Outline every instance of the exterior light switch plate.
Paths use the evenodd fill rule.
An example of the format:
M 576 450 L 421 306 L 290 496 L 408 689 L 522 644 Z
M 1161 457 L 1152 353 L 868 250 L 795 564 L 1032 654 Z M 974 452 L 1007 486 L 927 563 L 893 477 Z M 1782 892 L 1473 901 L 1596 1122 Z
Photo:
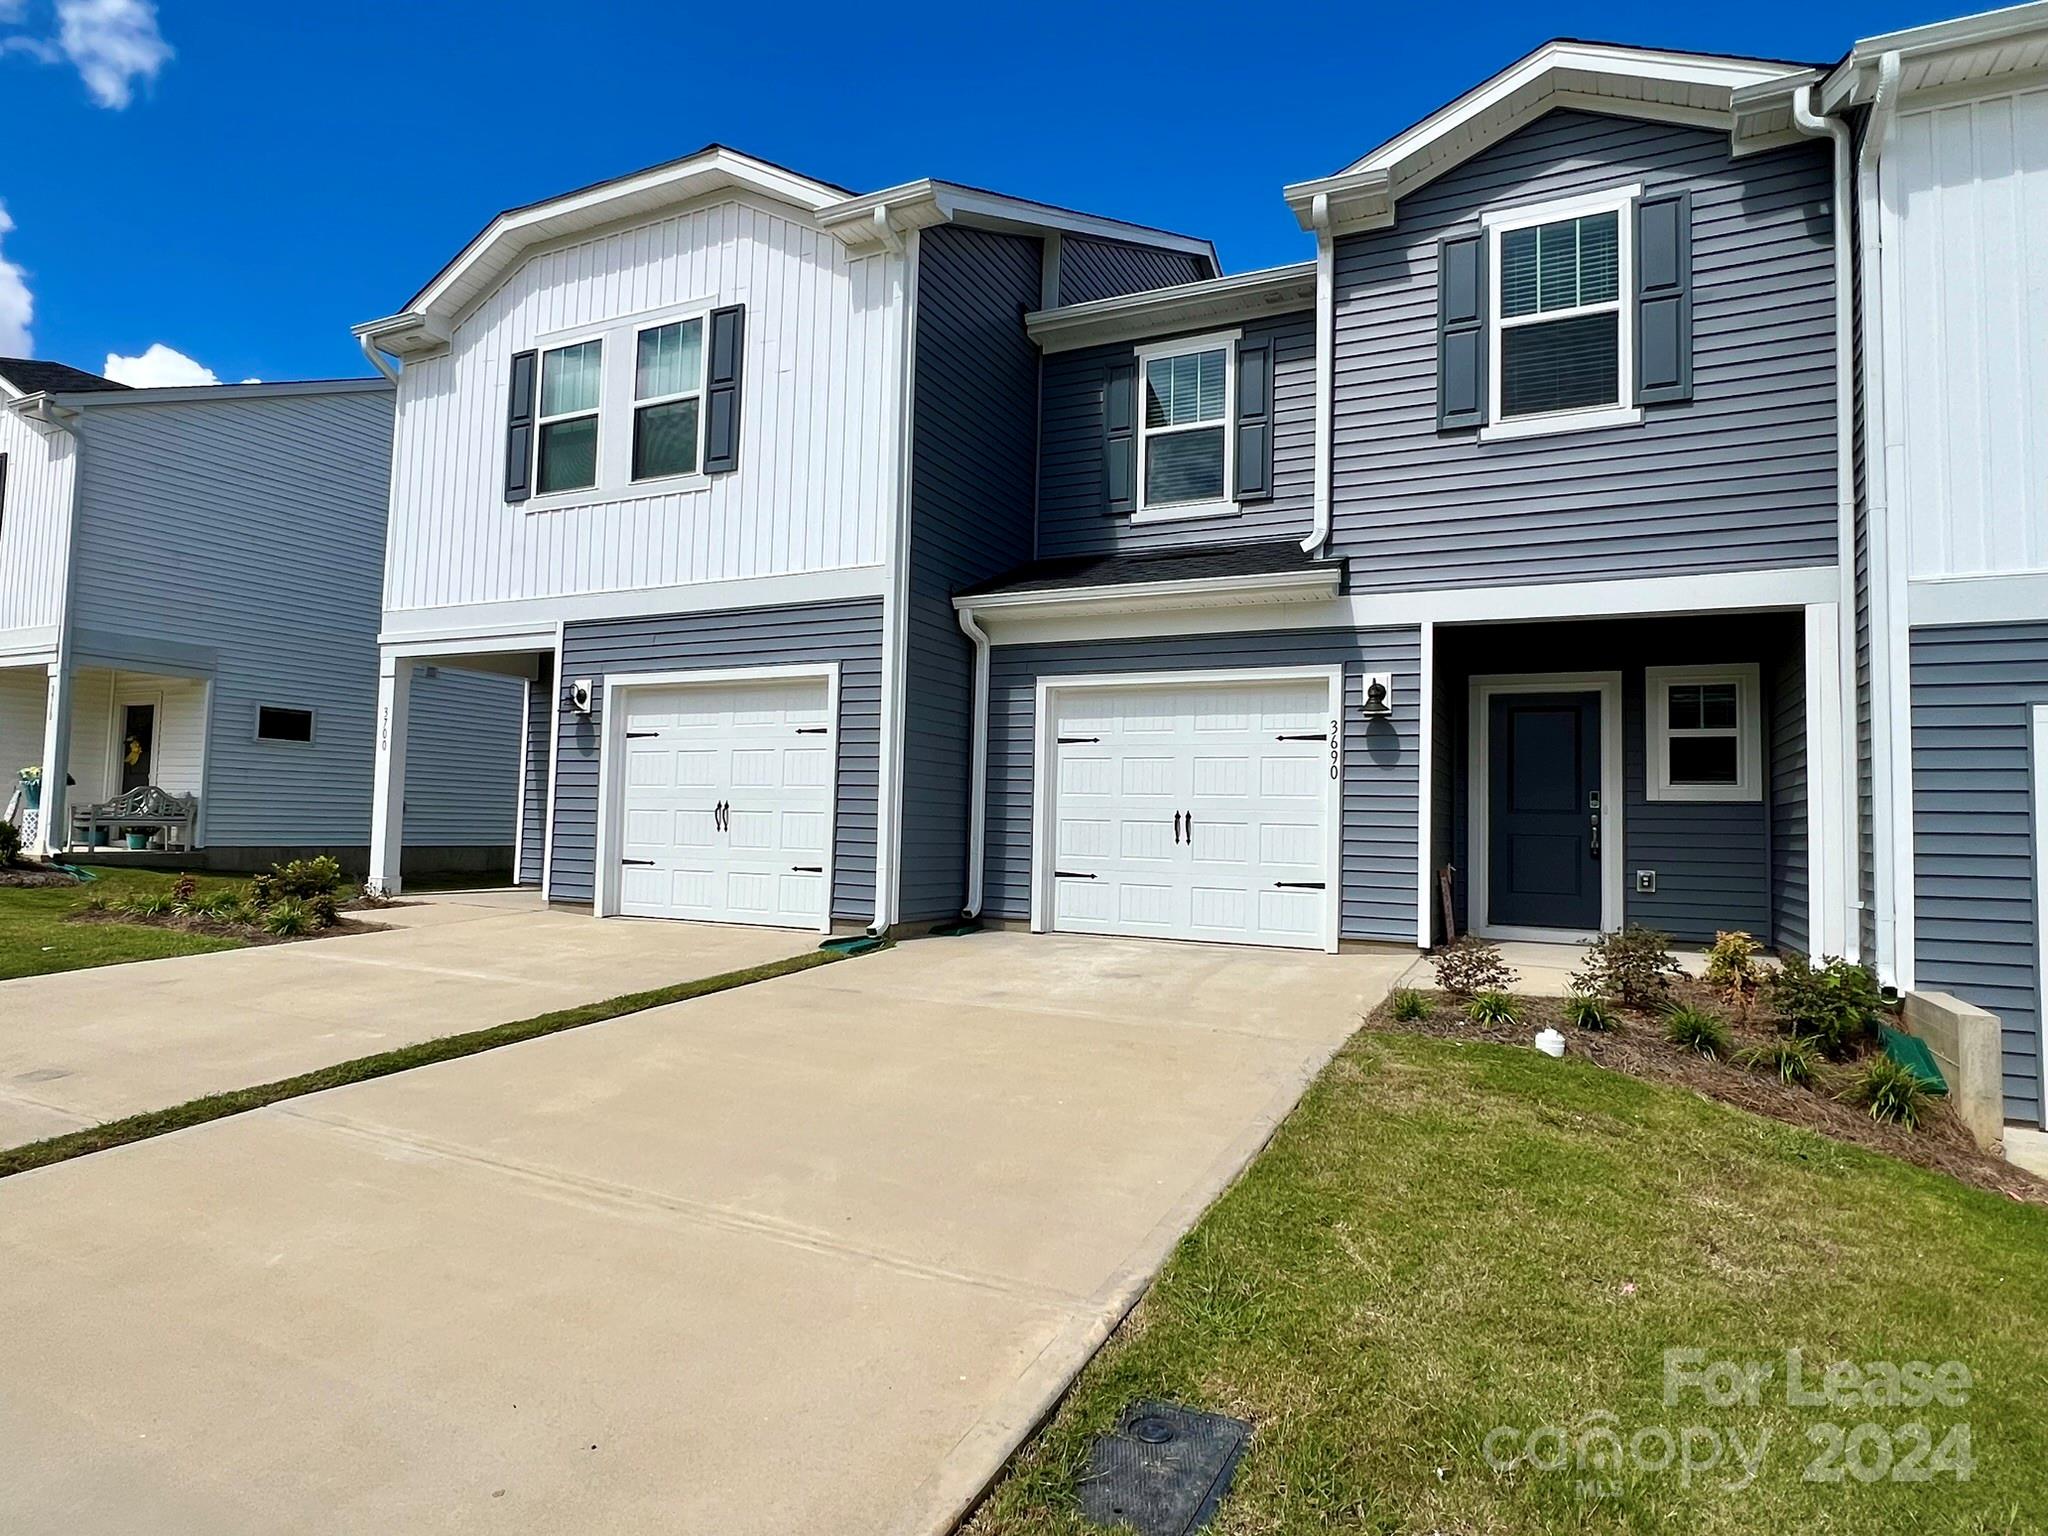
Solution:
M 1636 871 L 1635 886 L 1636 892 L 1645 894 L 1655 893 L 1657 889 L 1657 872 L 1652 869 L 1640 869 Z

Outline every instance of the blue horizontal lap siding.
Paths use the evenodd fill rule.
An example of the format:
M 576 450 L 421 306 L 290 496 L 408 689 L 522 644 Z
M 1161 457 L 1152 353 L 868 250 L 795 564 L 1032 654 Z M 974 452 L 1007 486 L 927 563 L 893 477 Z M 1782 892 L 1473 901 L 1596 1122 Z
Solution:
M 1082 303 L 1198 281 L 1210 275 L 1207 261 L 1193 255 L 1134 244 L 1067 234 L 1062 241 L 1058 301 L 1062 306 Z
M 1911 636 L 1915 986 L 1948 992 L 1998 1015 L 2002 1026 L 2006 1117 L 2036 1123 L 2041 1119 L 2040 1001 L 2038 968 L 2030 707 L 2048 701 L 2048 621 L 2029 623 L 1915 629 Z
M 814 605 L 572 623 L 564 628 L 561 674 L 556 683 L 558 737 L 553 860 L 548 895 L 553 901 L 592 901 L 603 680 L 611 674 L 710 670 L 837 661 L 840 666 L 833 917 L 866 920 L 873 917 L 881 686 L 881 606 L 879 598 Z M 593 679 L 595 708 L 586 717 L 569 708 L 566 688 L 579 677 Z
M 1781 657 L 1775 669 L 1765 668 L 1770 739 L 1769 776 L 1772 922 L 1771 942 L 1782 950 L 1806 951 L 1810 941 L 1809 891 L 1807 849 L 1809 811 L 1805 710 L 1804 655 L 1787 654 Z
M 1035 306 L 1041 287 L 1040 241 L 1032 238 L 946 225 L 926 231 L 920 240 L 905 702 L 904 779 L 899 914 L 905 922 L 957 917 L 965 900 L 973 704 L 972 651 L 951 604 L 953 594 L 1028 562 L 1032 551 L 1038 351 L 1024 331 L 1021 314 Z
M 1041 557 L 1150 550 L 1305 537 L 1312 526 L 1314 483 L 1315 358 L 1312 312 L 1303 312 L 1244 325 L 1245 340 L 1271 339 L 1274 345 L 1274 494 L 1270 500 L 1249 504 L 1235 517 L 1207 518 L 1183 523 L 1135 524 L 1128 515 L 1108 516 L 1103 462 L 1105 381 L 1110 363 L 1133 357 L 1131 344 L 1089 348 L 1044 359 L 1037 550 Z
M 989 916 L 1021 920 L 1030 917 L 1031 843 L 1036 686 L 1037 679 L 1125 673 L 1223 670 L 1342 664 L 1345 670 L 1341 931 L 1345 938 L 1413 943 L 1416 935 L 1419 732 L 1419 631 L 1409 628 L 1359 631 L 1312 631 L 996 647 L 991 662 L 988 798 L 984 909 Z M 1394 712 L 1391 720 L 1367 721 L 1355 707 L 1366 671 L 1394 673 Z
M 519 803 L 521 685 L 516 678 L 456 669 L 422 668 L 411 689 L 403 825 L 405 847 L 487 846 L 511 852 Z
M 1341 239 L 1336 249 L 1333 552 L 1353 557 L 1350 580 L 1356 590 L 1513 584 L 1828 563 L 1835 559 L 1833 319 L 1829 157 L 1824 147 L 1794 146 L 1734 161 L 1722 132 L 1557 110 L 1402 199 L 1396 227 Z M 1437 240 L 1448 232 L 1476 229 L 1482 209 L 1550 200 L 1640 182 L 1647 192 L 1690 187 L 1693 211 L 1694 399 L 1645 409 L 1642 425 L 1482 444 L 1474 432 L 1437 430 Z
M 519 861 L 515 879 L 521 884 L 539 884 L 544 870 L 546 811 L 552 737 L 550 722 L 556 698 L 552 655 L 541 658 L 539 677 L 526 688 L 526 718 L 523 739 L 524 760 L 521 788 Z

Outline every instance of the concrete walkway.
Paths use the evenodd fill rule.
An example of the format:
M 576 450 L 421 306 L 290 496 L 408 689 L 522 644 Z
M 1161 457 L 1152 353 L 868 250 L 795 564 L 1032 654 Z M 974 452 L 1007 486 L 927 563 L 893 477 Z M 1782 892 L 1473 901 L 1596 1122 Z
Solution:
M 358 1532 L 930 1532 L 946 1529 L 1106 1335 L 1189 1225 L 1257 1148 L 1408 961 L 991 933 L 935 940 L 336 1091 L 0 1181 L 0 1530 L 26 1535 L 148 1527 L 153 1533 Z
M 398 1046 L 786 957 L 816 947 L 815 932 L 595 919 L 546 909 L 532 892 L 501 890 L 428 897 L 362 915 L 390 931 L 81 970 L 0 982 L 0 1146 L 12 1146 L 144 1110 L 168 1107 L 204 1094 L 250 1086 Z

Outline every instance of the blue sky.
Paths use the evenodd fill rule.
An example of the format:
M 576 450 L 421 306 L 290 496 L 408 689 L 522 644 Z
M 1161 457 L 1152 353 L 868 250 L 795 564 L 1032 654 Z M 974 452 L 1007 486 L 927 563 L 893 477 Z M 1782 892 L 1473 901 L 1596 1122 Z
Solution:
M 397 308 L 497 210 L 674 156 L 713 138 L 861 191 L 929 174 L 1212 237 L 1228 271 L 1305 258 L 1312 250 L 1278 196 L 1282 182 L 1333 170 L 1552 35 L 1799 59 L 1835 59 L 1853 38 L 1956 13 L 1919 4 L 1722 4 L 1681 12 L 1587 3 L 1515 6 L 1045 3 L 1021 8 L 947 4 L 687 6 L 670 1 L 362 0 L 341 7 L 182 0 L 0 0 L 0 97 L 11 141 L 0 170 L 0 342 L 16 336 L 25 286 L 35 352 L 89 368 L 166 345 L 226 379 L 331 376 L 365 371 L 347 327 Z

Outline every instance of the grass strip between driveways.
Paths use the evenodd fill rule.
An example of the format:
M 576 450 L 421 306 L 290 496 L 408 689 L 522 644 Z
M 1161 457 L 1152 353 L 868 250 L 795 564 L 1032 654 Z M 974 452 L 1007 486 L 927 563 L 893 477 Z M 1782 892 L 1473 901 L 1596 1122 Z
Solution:
M 257 1086 L 203 1096 L 169 1108 L 138 1113 L 76 1131 L 0 1151 L 0 1178 L 151 1138 L 309 1094 L 459 1058 L 591 1024 L 804 971 L 849 958 L 834 950 L 816 950 L 781 960 L 403 1046 Z

